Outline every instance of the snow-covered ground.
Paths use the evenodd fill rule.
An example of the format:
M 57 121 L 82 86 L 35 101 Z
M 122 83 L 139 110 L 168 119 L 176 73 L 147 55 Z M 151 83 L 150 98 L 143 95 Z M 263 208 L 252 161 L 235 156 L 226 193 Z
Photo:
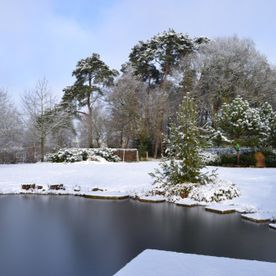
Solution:
M 158 162 L 153 162 L 125 163 L 121 162 L 115 163 L 80 162 L 76 163 L 42 163 L 30 164 L 0 165 L 0 193 L 17 193 L 21 192 L 21 184 L 28 183 L 33 183 L 46 186 L 50 184 L 64 184 L 67 193 L 76 193 L 73 188 L 79 185 L 81 189 L 80 193 L 90 193 L 93 188 L 99 188 L 111 192 L 117 192 L 126 193 L 131 196 L 140 195 L 144 195 L 152 189 L 152 179 L 148 173 L 153 171 L 158 166 Z M 237 210 L 269 212 L 272 217 L 276 217 L 276 169 L 272 168 L 257 169 L 253 168 L 218 168 L 218 175 L 220 179 L 228 180 L 237 185 L 241 193 L 240 197 L 235 198 L 231 200 L 224 201 L 223 204 L 234 205 Z M 211 166 L 210 170 L 215 169 Z
M 276 168 L 225 168 L 222 167 L 218 168 L 218 177 L 229 180 L 234 183 L 239 187 L 241 193 L 240 196 L 232 200 L 224 202 L 226 204 L 234 204 L 238 206 L 243 210 L 255 212 L 256 211 L 269 212 L 276 216 Z
M 39 185 L 58 184 L 63 184 L 66 188 L 67 192 L 73 192 L 73 188 L 77 185 L 81 187 L 81 192 L 85 193 L 90 191 L 94 188 L 99 188 L 112 191 L 127 193 L 131 195 L 138 193 L 145 193 L 151 189 L 152 178 L 147 174 L 150 172 L 157 166 L 158 162 L 141 162 L 137 163 L 109 162 L 88 162 L 64 163 L 45 163 L 27 164 L 5 165 L 0 165 L 0 193 L 14 193 L 21 191 L 21 184 L 28 183 L 35 183 Z
M 219 276 L 223 275 L 228 276 L 238 275 L 241 276 L 257 276 L 261 275 L 266 276 L 275 276 L 276 264 L 274 263 L 246 260 L 217 257 L 189 254 L 180 253 L 156 250 L 148 250 L 150 249 L 144 251 L 114 275 L 119 276 L 130 275 L 134 276 L 138 275 L 149 276 L 153 276 L 157 275 L 162 276 L 172 275 L 177 276 L 187 275 L 194 276 L 198 275 Z

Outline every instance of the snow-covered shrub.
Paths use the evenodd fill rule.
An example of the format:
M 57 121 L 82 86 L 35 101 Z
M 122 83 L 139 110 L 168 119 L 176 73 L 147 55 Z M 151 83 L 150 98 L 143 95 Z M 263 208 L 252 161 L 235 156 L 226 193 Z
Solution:
M 216 123 L 218 130 L 223 132 L 234 144 L 239 143 L 242 145 L 257 147 L 261 147 L 271 145 L 273 144 L 275 121 L 276 123 L 276 114 L 273 110 L 271 104 L 265 103 L 259 107 L 254 107 L 250 106 L 249 102 L 240 97 L 236 97 L 232 102 L 223 104 L 221 109 L 216 119 Z
M 70 149 L 60 149 L 58 152 L 49 154 L 46 155 L 46 160 L 50 162 L 54 162 L 58 163 L 63 162 L 68 162 L 70 163 L 84 161 L 88 160 L 102 162 L 100 161 L 117 162 L 121 159 L 117 156 L 113 154 L 114 150 L 109 148 L 76 148 L 72 148 Z
M 210 183 L 205 185 L 201 185 L 195 186 L 192 189 L 189 194 L 189 198 L 191 198 L 197 201 L 210 202 L 217 202 L 237 197 L 240 195 L 240 191 L 238 189 L 234 184 L 217 180 L 215 183 Z
M 161 195 L 166 197 L 167 198 L 171 199 L 175 197 L 181 198 L 185 198 L 188 197 L 189 194 L 195 184 L 193 183 L 188 183 L 172 185 L 164 185 L 161 183 L 156 183 L 150 193 L 152 195 Z
M 204 164 L 207 165 L 213 164 L 215 162 L 219 159 L 219 155 L 218 154 L 206 151 L 205 151 L 201 153 L 202 159 Z
M 115 149 L 107 148 L 95 148 L 93 149 L 89 149 L 88 152 L 88 157 L 93 156 L 99 156 L 103 158 L 107 161 L 112 162 L 116 162 L 120 161 L 120 158 L 116 155 L 114 155 L 114 153 Z
M 161 184 L 155 184 L 153 188 L 150 193 L 152 195 L 161 195 L 165 197 L 172 202 L 185 198 L 190 198 L 197 201 L 202 202 L 219 202 L 225 200 L 231 199 L 239 196 L 240 192 L 236 186 L 236 185 L 226 181 L 223 181 L 215 177 L 214 176 L 212 183 L 204 185 L 189 183 L 178 184 L 173 186 L 165 186 Z

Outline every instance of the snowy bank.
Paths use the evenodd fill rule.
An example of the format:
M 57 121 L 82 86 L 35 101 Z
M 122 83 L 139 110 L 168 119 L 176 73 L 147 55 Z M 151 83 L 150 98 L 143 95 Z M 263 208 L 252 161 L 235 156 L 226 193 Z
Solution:
M 15 194 L 24 192 L 28 193 L 31 192 L 43 194 L 47 194 L 49 185 L 56 184 L 63 184 L 66 190 L 51 190 L 51 193 L 64 194 L 88 194 L 94 191 L 101 190 L 109 193 L 114 192 L 125 194 L 135 198 L 151 194 L 153 180 L 148 173 L 158 167 L 158 162 L 144 162 L 132 163 L 114 162 L 101 163 L 86 161 L 88 162 L 68 163 L 47 163 L 4 165 L 0 165 L 0 194 Z M 219 204 L 236 207 L 234 208 L 241 212 L 252 212 L 265 213 L 269 214 L 272 218 L 276 218 L 276 187 L 275 183 L 276 169 L 236 168 L 218 168 L 218 176 L 220 179 L 227 180 L 230 187 L 234 182 L 240 191 L 240 196 L 230 200 L 223 201 Z M 193 203 L 196 199 L 210 201 L 214 191 L 223 199 L 224 195 L 220 193 L 221 183 L 214 185 L 199 186 L 199 190 L 195 190 L 189 197 L 193 197 Z M 39 186 L 43 189 L 32 191 L 23 191 L 20 186 L 26 183 L 34 183 Z M 215 168 L 211 167 L 207 169 L 213 170 Z M 200 205 L 205 204 L 201 200 Z
M 266 276 L 274 276 L 276 269 L 276 263 L 263 262 L 257 261 L 246 260 L 217 257 L 180 253 L 148 249 L 144 251 L 114 275 L 119 276 L 130 275 L 134 276 L 138 275 L 149 276 L 153 276 L 157 275 L 162 276 L 172 275 L 176 276 L 189 275 L 228 276 L 238 275 L 243 276 L 257 276 L 261 275 Z

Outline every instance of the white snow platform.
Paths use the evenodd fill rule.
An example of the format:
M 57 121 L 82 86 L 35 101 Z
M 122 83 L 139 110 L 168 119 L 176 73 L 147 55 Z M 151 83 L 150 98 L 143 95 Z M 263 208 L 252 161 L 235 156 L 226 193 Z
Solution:
M 276 231 L 276 223 L 273 223 L 269 224 L 269 227 L 275 229 Z
M 270 214 L 260 213 L 250 213 L 248 214 L 242 214 L 241 217 L 248 220 L 255 222 L 260 223 L 270 222 L 271 220 L 271 216 Z
M 234 213 L 236 211 L 235 207 L 227 205 L 219 204 L 211 204 L 213 205 L 206 206 L 205 209 L 207 211 L 213 212 L 221 214 L 225 214 Z
M 121 276 L 157 276 L 166 276 L 170 275 L 177 276 L 199 276 L 203 275 L 214 276 L 231 276 L 235 275 L 244 276 L 275 276 L 276 267 L 276 263 L 226 258 L 189 254 L 155 250 L 147 249 L 135 258 L 118 272 L 114 275 Z
M 198 202 L 197 202 L 194 200 L 189 198 L 185 198 L 180 200 L 175 202 L 176 204 L 176 205 L 188 207 L 198 206 L 199 205 Z
M 161 196 L 141 196 L 137 198 L 139 199 L 138 200 L 142 202 L 147 202 L 158 203 L 165 202 L 165 198 Z
M 119 200 L 129 198 L 129 194 L 125 193 L 115 192 L 106 192 L 96 191 L 98 192 L 94 192 L 83 194 L 82 196 L 89 198 L 98 199 L 102 199 Z

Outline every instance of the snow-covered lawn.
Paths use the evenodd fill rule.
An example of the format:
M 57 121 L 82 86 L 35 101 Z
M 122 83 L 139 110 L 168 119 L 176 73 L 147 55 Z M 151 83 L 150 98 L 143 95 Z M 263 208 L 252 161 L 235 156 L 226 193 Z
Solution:
M 78 184 L 81 188 L 81 192 L 90 192 L 92 188 L 98 188 L 119 192 L 128 193 L 133 196 L 136 193 L 144 193 L 151 189 L 152 178 L 147 173 L 152 171 L 157 166 L 158 162 L 150 162 L 128 163 L 119 162 L 115 163 L 111 162 L 100 163 L 86 161 L 88 162 L 66 163 L 45 163 L 27 164 L 5 165 L 0 165 L 0 193 L 19 192 L 22 184 L 24 183 L 49 184 L 63 184 L 69 192 Z
M 224 202 L 226 203 L 235 204 L 243 210 L 254 212 L 257 211 L 269 212 L 276 216 L 276 168 L 224 168 L 220 167 L 218 170 L 219 177 L 225 179 L 229 180 L 234 183 L 238 186 L 241 192 L 240 196 L 232 200 Z
M 21 184 L 26 183 L 34 183 L 43 185 L 54 184 L 64 184 L 67 193 L 75 194 L 74 188 L 77 184 L 81 189 L 80 193 L 90 193 L 92 188 L 100 188 L 109 192 L 116 192 L 127 193 L 131 196 L 140 195 L 145 195 L 152 187 L 152 179 L 148 173 L 153 171 L 158 166 L 158 162 L 123 163 L 124 162 L 112 163 L 81 162 L 77 163 L 44 163 L 28 164 L 6 165 L 0 165 L 0 193 L 17 193 L 21 191 Z M 276 216 L 276 169 L 234 168 L 218 168 L 218 174 L 219 178 L 230 181 L 236 184 L 241 192 L 240 197 L 225 201 L 222 204 L 234 205 L 237 210 L 269 212 L 273 217 Z M 211 167 L 208 169 L 212 170 L 215 168 Z
M 243 276 L 275 276 L 276 264 L 274 263 L 246 260 L 217 257 L 189 254 L 180 253 L 156 250 L 145 250 L 117 273 L 116 276 L 132 275 L 133 276 L 139 275 L 148 276 L 152 276 L 156 275 L 163 276 L 172 275 L 176 276 L 189 275 L 228 276 L 238 275 Z

